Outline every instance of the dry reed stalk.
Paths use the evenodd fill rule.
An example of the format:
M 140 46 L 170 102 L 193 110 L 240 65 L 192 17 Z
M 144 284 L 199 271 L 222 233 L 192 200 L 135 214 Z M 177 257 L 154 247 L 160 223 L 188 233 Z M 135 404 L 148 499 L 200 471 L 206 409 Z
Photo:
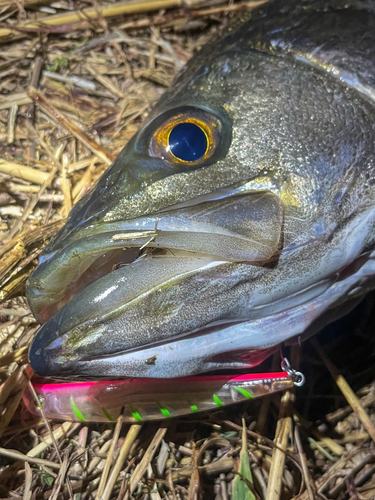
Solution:
M 5 355 L 0 357 L 0 367 L 9 365 L 12 363 L 21 361 L 27 353 L 29 348 L 25 346 L 19 349 L 11 351 L 11 352 Z
M 0 447 L 0 456 L 8 457 L 14 460 L 18 460 L 23 461 L 41 466 L 59 470 L 62 467 L 58 463 L 38 458 L 34 457 L 29 457 L 19 452 L 14 450 L 10 450 Z
M 0 408 L 2 412 L 5 405 L 10 395 L 14 394 L 15 390 L 22 384 L 24 377 L 24 372 L 23 367 L 17 366 L 0 387 Z
M 141 13 L 181 7 L 195 8 L 204 3 L 208 3 L 207 0 L 127 0 L 103 6 L 99 4 L 94 7 L 45 17 L 33 22 L 30 21 L 21 23 L 15 28 L 0 28 L 0 41 L 5 39 L 14 33 L 41 32 L 46 31 L 50 28 L 60 26 L 91 20 L 122 15 L 139 14 Z M 211 0 L 211 4 L 223 2 L 226 0 Z
M 55 176 L 60 168 L 60 166 L 56 165 L 49 174 L 45 182 L 41 185 L 40 189 L 37 194 L 32 196 L 30 198 L 22 216 L 13 226 L 9 232 L 8 236 L 10 240 L 19 232 L 22 230 L 23 223 L 24 223 L 32 212 L 39 200 L 44 191 L 50 186 Z
M 8 300 L 12 297 L 18 292 L 22 291 L 26 282 L 32 271 L 32 269 L 28 269 L 23 271 L 19 273 L 7 284 L 3 286 L 0 291 L 0 303 L 4 302 Z
M 278 446 L 274 448 L 272 455 L 272 459 L 267 490 L 267 500 L 277 500 L 281 497 L 282 491 L 282 480 L 284 472 L 285 456 L 284 450 L 286 450 L 292 431 L 292 426 L 291 407 L 293 399 L 293 393 L 287 391 L 281 398 L 279 418 L 278 421 L 275 436 L 275 442 Z
M 87 71 L 100 83 L 110 91 L 115 97 L 123 99 L 125 98 L 125 96 L 123 92 L 113 84 L 109 78 L 105 76 L 99 74 L 94 68 L 87 64 L 86 67 Z
M 199 473 L 203 475 L 203 476 L 214 477 L 224 472 L 224 473 L 231 472 L 234 466 L 234 462 L 232 457 L 225 457 L 213 462 L 206 465 L 199 466 Z M 194 467 L 186 467 L 171 471 L 171 481 L 176 482 L 183 480 L 190 479 L 194 471 Z
M 65 477 L 67 473 L 67 457 L 64 453 L 64 459 L 56 440 L 50 423 L 46 417 L 43 408 L 43 404 L 39 401 L 39 397 L 34 388 L 32 381 L 29 378 L 28 385 L 34 399 L 34 404 L 38 406 L 38 410 L 40 413 L 46 427 L 48 431 L 50 439 L 56 453 L 59 462 L 61 467 L 59 471 L 59 478 L 61 482 Z M 66 482 L 68 493 L 71 498 L 73 494 L 70 480 L 67 478 Z M 58 486 L 57 484 L 58 492 L 62 484 L 60 482 Z
M 332 451 L 335 455 L 340 456 L 344 453 L 345 449 L 344 447 L 340 445 L 337 441 L 325 435 L 317 429 L 309 422 L 305 419 L 299 414 L 295 413 L 295 419 L 300 422 L 303 427 L 309 431 L 314 437 L 316 439 L 323 445 Z
M 143 476 L 147 468 L 152 460 L 157 449 L 165 435 L 167 431 L 167 428 L 159 428 L 153 438 L 141 461 L 137 466 L 131 478 L 128 491 L 124 497 L 124 500 L 127 500 L 129 495 L 132 495 L 140 480 Z
M 32 490 L 31 492 L 32 478 L 32 470 L 28 462 L 25 462 L 25 482 L 23 496 L 23 500 L 31 500 Z
M 28 96 L 26 92 L 22 92 L 22 93 L 15 94 L 1 98 L 0 99 L 0 110 L 12 108 L 13 105 L 16 104 L 19 106 L 32 103 L 32 99 Z
M 64 453 L 60 468 L 57 477 L 54 482 L 52 492 L 48 500 L 57 500 L 64 481 L 67 481 L 67 484 L 70 485 L 69 477 L 68 479 L 67 476 L 69 465 L 69 459 L 68 454 Z M 73 490 L 70 486 L 68 491 L 70 500 L 73 500 Z
M 109 165 L 115 160 L 115 156 L 104 148 L 96 143 L 75 124 L 70 120 L 49 101 L 42 92 L 35 89 L 31 89 L 28 94 L 38 106 L 57 124 L 61 126 L 69 132 L 83 144 L 102 161 L 108 165 Z
M 200 473 L 199 469 L 195 466 L 193 466 L 192 471 L 192 473 L 189 479 L 188 500 L 199 500 L 201 491 L 200 490 Z
M 295 428 L 294 434 L 296 446 L 300 457 L 302 470 L 307 493 L 309 500 L 314 500 L 315 496 L 311 484 L 311 476 L 308 469 L 306 461 L 306 456 L 303 450 L 298 427 L 297 425 Z
M 265 436 L 257 433 L 248 429 L 246 430 L 248 437 L 255 441 L 259 446 L 264 443 L 271 449 L 277 449 L 286 455 L 289 459 L 293 461 L 297 467 L 300 467 L 300 463 L 298 457 L 292 453 L 287 449 L 282 447 L 275 441 L 273 441 Z M 235 430 L 240 431 L 242 427 L 228 420 L 225 420 L 221 423 Z
M 225 13 L 238 12 L 245 11 L 249 12 L 267 3 L 270 0 L 252 0 L 226 5 L 222 5 L 217 7 L 202 8 L 188 11 L 188 16 L 192 18 L 196 18 L 208 16 Z M 120 28 L 125 30 L 132 29 L 137 29 L 152 26 L 162 25 L 164 27 L 171 25 L 175 25 L 180 20 L 182 21 L 186 20 L 187 13 L 182 11 L 176 13 L 174 12 L 168 15 L 160 15 L 148 16 L 142 19 L 137 19 L 133 21 L 128 21 L 122 24 Z
M 19 107 L 17 103 L 12 103 L 9 114 L 8 119 L 8 125 L 7 130 L 8 136 L 7 140 L 8 144 L 12 144 L 14 142 L 15 138 L 15 132 L 16 120 L 18 111 L 18 107 Z
M 100 160 L 99 159 L 94 157 L 95 158 L 90 158 L 73 163 L 68 166 L 67 167 L 67 174 L 71 174 L 77 171 L 88 167 L 89 166 L 94 166 L 100 162 Z
M 103 470 L 106 460 L 102 459 L 101 456 L 106 455 L 107 455 L 114 439 L 110 439 L 104 443 L 101 447 L 99 451 L 99 456 L 94 457 L 89 464 L 87 470 L 87 474 L 91 474 L 95 469 L 96 468 L 102 468 Z M 102 463 L 102 467 L 100 467 L 100 463 Z
M 17 386 L 17 391 L 14 395 L 9 397 L 7 400 L 4 411 L 3 411 L 0 422 L 0 438 L 1 438 L 13 417 L 19 405 L 23 395 L 28 383 L 28 378 L 24 375 L 21 380 Z
M 42 134 L 35 128 L 31 121 L 27 120 L 25 123 L 25 128 L 27 132 L 31 138 L 34 142 L 38 143 L 50 159 L 50 164 L 55 166 L 62 170 L 62 165 L 59 160 L 59 153 L 58 155 L 59 148 L 55 153 L 51 148 L 46 142 L 43 138 Z M 47 181 L 48 177 L 47 177 L 43 184 Z
M 133 424 L 129 429 L 124 441 L 120 449 L 119 455 L 115 464 L 111 472 L 108 480 L 106 484 L 102 495 L 97 497 L 100 500 L 109 500 L 114 486 L 120 472 L 123 466 L 130 449 L 132 445 L 139 433 L 142 426 L 141 424 Z
M 52 2 L 54 0 L 23 0 L 23 4 L 22 2 L 23 8 L 24 8 L 41 4 L 47 4 Z M 0 0 L 0 7 L 8 7 L 13 4 L 15 6 L 18 4 L 14 1 L 10 0 Z
M 108 454 L 101 476 L 99 486 L 98 485 L 97 498 L 101 498 L 103 494 L 109 473 L 113 460 L 115 448 L 122 428 L 123 422 L 123 417 L 121 414 L 117 420 Z
M 42 247 L 62 226 L 64 223 L 64 219 L 47 224 L 41 228 L 26 231 L 8 242 L 0 249 L 0 255 L 1 259 L 0 264 L 0 279 L 2 279 L 22 258 L 26 256 L 28 249 L 34 245 L 38 244 Z
M 353 467 L 350 469 L 342 480 L 337 482 L 328 492 L 327 496 L 331 498 L 337 498 L 341 491 L 344 490 L 348 491 L 350 483 L 354 481 L 355 476 L 366 467 L 369 466 L 370 471 L 370 478 L 375 470 L 375 464 L 374 466 L 375 458 L 375 453 L 369 453 L 364 456 L 362 455 L 360 456 L 360 460 L 355 462 Z
M 35 184 L 43 184 L 48 177 L 49 173 L 41 171 L 41 170 L 7 161 L 0 158 L 0 172 L 4 173 L 23 180 L 29 181 Z
M 67 217 L 69 213 L 72 208 L 72 198 L 71 187 L 70 182 L 67 176 L 67 172 L 65 166 L 62 167 L 61 176 L 61 188 L 63 196 L 63 207 L 61 211 L 63 217 Z
M 44 437 L 43 441 L 29 451 L 25 454 L 30 457 L 35 457 L 42 453 L 45 449 L 53 444 L 53 441 L 57 442 L 63 437 L 65 437 L 67 433 L 73 425 L 72 422 L 64 422 L 61 426 L 57 427 L 53 432 L 53 438 L 50 434 Z
M 367 432 L 356 432 L 349 434 L 339 439 L 340 444 L 344 445 L 348 443 L 363 442 L 364 442 L 370 438 Z
M 362 447 L 358 446 L 346 453 L 338 460 L 320 477 L 315 481 L 315 488 L 318 494 L 323 494 L 328 489 L 330 484 L 338 477 L 342 477 L 342 471 L 346 469 L 347 464 L 353 460 L 356 456 L 361 453 L 361 448 Z M 309 500 L 309 492 L 306 490 L 305 492 L 292 499 L 294 500 Z

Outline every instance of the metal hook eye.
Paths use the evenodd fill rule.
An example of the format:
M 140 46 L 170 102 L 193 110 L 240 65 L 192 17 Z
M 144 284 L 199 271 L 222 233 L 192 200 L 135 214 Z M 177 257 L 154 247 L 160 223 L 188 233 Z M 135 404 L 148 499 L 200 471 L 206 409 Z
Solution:
M 300 387 L 304 385 L 305 381 L 305 377 L 301 372 L 297 371 L 291 367 L 289 360 L 287 358 L 283 357 L 281 363 L 281 368 L 292 380 L 295 386 L 296 386 Z
M 303 373 L 296 371 L 295 371 L 292 378 L 293 382 L 295 386 L 300 387 L 304 385 L 305 381 L 305 377 Z

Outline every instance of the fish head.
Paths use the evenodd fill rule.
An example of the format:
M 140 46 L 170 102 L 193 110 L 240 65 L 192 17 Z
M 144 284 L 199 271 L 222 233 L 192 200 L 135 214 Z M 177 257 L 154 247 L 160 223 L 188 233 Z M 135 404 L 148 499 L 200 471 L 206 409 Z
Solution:
M 375 141 L 371 104 L 333 77 L 293 59 L 254 49 L 249 43 L 247 25 L 195 56 L 153 110 L 140 130 L 130 141 L 95 186 L 73 208 L 66 224 L 45 250 L 27 286 L 27 298 L 37 319 L 44 324 L 30 347 L 30 364 L 39 375 L 66 377 L 178 377 L 220 368 L 234 368 L 256 365 L 281 342 L 305 331 L 314 321 L 355 286 L 334 288 L 340 272 L 372 246 L 374 200 L 370 172 Z

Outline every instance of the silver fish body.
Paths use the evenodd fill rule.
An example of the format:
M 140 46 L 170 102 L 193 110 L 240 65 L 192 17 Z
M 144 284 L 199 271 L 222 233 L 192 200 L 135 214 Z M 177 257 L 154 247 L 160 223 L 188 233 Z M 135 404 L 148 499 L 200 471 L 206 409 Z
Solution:
M 373 2 L 315 2 L 312 6 L 275 3 L 193 57 L 151 113 L 147 121 L 89 193 L 73 209 L 65 226 L 47 247 L 27 285 L 28 300 L 36 317 L 43 324 L 30 349 L 30 364 L 40 375 L 66 377 L 180 377 L 221 368 L 242 368 L 256 365 L 280 343 L 313 333 L 354 306 L 367 291 L 375 287 L 375 107 L 375 6 Z M 199 140 L 208 142 L 195 159 L 187 159 L 186 152 L 173 154 L 172 134 L 181 137 L 189 128 L 176 126 L 189 123 L 204 131 L 193 144 L 192 154 L 197 152 Z

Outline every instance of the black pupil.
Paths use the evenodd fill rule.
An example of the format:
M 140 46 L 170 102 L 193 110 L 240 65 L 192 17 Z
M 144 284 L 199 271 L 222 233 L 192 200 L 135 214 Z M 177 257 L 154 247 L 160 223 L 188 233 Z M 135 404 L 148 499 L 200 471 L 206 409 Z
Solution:
M 169 147 L 174 156 L 183 161 L 195 161 L 201 158 L 205 153 L 207 149 L 207 139 L 205 134 L 200 127 L 192 123 L 187 122 L 185 123 L 181 123 L 175 126 L 172 130 L 169 137 Z

